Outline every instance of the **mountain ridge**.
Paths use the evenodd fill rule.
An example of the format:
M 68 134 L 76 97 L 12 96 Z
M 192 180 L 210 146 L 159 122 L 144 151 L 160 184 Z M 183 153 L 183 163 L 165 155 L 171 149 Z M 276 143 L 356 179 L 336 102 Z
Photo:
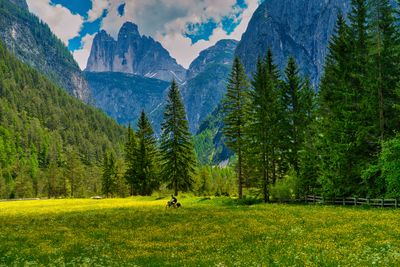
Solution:
M 186 74 L 186 69 L 177 63 L 175 59 L 171 57 L 168 51 L 158 42 L 151 37 L 141 35 L 137 25 L 131 22 L 125 22 L 119 31 L 117 41 L 113 38 L 106 31 L 101 31 L 95 36 L 85 72 L 118 72 L 132 74 L 140 76 L 168 81 L 175 79 L 179 82 L 183 82 Z

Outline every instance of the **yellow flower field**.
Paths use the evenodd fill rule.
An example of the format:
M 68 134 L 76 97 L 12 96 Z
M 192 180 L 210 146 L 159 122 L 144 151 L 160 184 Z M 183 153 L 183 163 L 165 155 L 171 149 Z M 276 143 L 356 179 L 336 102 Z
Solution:
M 400 210 L 382 209 L 346 208 L 341 207 L 264 204 L 249 206 L 237 206 L 234 201 L 227 198 L 204 199 L 198 198 L 185 198 L 179 199 L 184 208 L 165 210 L 166 199 L 158 200 L 154 198 L 130 198 L 126 199 L 82 200 L 53 200 L 10 202 L 0 202 L 0 266 L 340 266 L 400 266 Z

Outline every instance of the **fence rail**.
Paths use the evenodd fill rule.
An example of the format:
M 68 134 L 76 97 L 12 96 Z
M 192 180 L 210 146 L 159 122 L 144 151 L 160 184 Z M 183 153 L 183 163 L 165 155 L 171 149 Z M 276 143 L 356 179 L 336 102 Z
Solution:
M 281 199 L 276 202 L 285 203 L 303 203 L 312 204 L 331 205 L 354 206 L 359 206 L 363 205 L 365 206 L 380 207 L 382 208 L 387 207 L 400 208 L 400 199 L 386 199 L 356 198 L 352 197 L 340 198 L 326 198 L 321 196 L 309 195 L 302 199 Z

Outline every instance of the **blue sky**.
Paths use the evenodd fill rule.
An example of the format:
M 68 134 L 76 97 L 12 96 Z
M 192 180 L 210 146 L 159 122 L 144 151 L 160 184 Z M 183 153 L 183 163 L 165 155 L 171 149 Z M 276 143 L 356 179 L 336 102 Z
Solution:
M 68 47 L 81 67 L 85 68 L 93 38 L 98 31 L 103 29 L 116 38 L 119 29 L 124 22 L 131 21 L 137 24 L 142 34 L 151 36 L 161 43 L 180 64 L 187 67 L 200 51 L 214 44 L 219 40 L 227 38 L 239 39 L 246 28 L 252 14 L 259 4 L 259 0 L 129 0 L 27 0 L 30 10 L 48 24 L 53 31 Z

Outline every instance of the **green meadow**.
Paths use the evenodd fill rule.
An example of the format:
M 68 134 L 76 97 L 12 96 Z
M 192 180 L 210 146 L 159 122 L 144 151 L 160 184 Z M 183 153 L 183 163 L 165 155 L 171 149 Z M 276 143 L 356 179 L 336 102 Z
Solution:
M 349 208 L 325 206 L 280 205 L 276 204 L 238 205 L 234 200 L 227 198 L 215 198 L 211 199 L 187 197 L 179 199 L 183 207 L 179 209 L 165 209 L 166 199 L 140 198 L 91 200 L 52 200 L 9 202 L 0 202 L 0 266 L 340 266 L 400 266 L 400 210 L 387 209 Z

